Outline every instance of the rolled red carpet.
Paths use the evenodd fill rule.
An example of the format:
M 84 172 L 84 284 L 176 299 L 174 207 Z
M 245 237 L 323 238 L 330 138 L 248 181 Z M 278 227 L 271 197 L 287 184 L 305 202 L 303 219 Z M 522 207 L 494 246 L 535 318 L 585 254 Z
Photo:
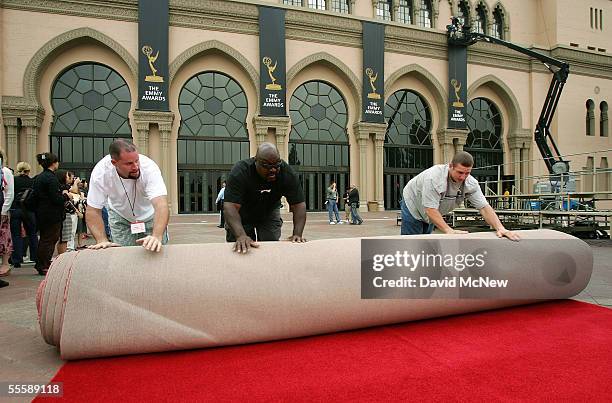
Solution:
M 292 401 L 462 401 L 466 400 L 501 401 L 609 401 L 612 388 L 612 309 L 566 300 L 508 309 L 282 341 L 213 349 L 74 361 L 63 366 L 52 381 L 64 382 L 64 399 L 74 401 Z

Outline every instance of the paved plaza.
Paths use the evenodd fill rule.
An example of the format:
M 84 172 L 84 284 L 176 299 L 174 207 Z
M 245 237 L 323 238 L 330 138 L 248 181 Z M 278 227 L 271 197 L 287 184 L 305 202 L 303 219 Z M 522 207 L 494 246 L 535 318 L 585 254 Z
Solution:
M 35 271 L 31 265 L 25 265 L 19 269 L 14 269 L 6 280 L 10 282 L 10 286 L 0 290 L 0 380 L 4 381 L 39 382 L 47 381 L 53 376 L 63 363 L 60 359 L 55 347 L 46 344 L 42 338 L 38 327 L 35 301 L 36 289 L 42 279 Z M 329 225 L 326 213 L 309 213 L 304 235 L 310 240 L 336 238 L 395 235 L 399 234 L 399 228 L 396 224 L 396 212 L 362 213 L 364 225 Z M 594 272 L 588 287 L 574 299 L 604 306 L 612 307 L 612 241 L 589 241 L 594 255 Z M 186 243 L 190 244 L 220 242 L 224 242 L 224 230 L 217 228 L 219 215 L 183 215 L 171 217 L 170 229 L 171 243 Z M 291 215 L 284 215 L 283 237 L 290 235 L 292 227 Z M 228 243 L 222 247 L 231 247 Z M 257 252 L 264 250 L 260 248 Z

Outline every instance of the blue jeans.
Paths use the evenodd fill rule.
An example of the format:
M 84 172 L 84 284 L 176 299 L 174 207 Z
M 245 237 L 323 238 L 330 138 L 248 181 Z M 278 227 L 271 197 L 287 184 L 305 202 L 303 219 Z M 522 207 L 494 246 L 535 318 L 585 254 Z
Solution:
M 102 216 L 106 235 L 109 241 L 112 241 L 111 231 L 109 223 L 109 215 L 108 211 L 106 207 L 102 207 Z
M 353 202 L 352 204 L 351 202 L 351 211 L 352 223 L 355 224 L 361 224 L 363 221 L 358 211 L 357 203 Z
M 30 257 L 32 261 L 36 261 L 38 245 L 38 241 L 35 214 L 29 211 L 24 212 L 22 209 L 10 209 L 10 227 L 13 246 L 13 251 L 11 257 L 12 264 L 20 264 L 23 262 L 24 252 L 24 247 L 23 240 L 21 236 L 21 228 L 22 222 L 25 229 L 28 239 L 30 251 Z
M 401 209 L 401 215 L 402 219 L 401 226 L 401 235 L 410 235 L 431 234 L 435 225 L 429 224 L 417 219 L 411 215 L 403 199 L 400 203 Z
M 329 217 L 329 221 L 332 222 L 334 221 L 333 216 L 335 213 L 335 220 L 336 222 L 340 222 L 340 218 L 336 200 L 331 199 L 327 199 L 327 208 Z

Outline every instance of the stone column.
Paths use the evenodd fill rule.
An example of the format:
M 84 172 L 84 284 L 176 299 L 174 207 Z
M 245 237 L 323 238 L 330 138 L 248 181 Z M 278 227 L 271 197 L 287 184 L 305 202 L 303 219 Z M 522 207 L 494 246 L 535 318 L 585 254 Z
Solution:
M 376 133 L 375 136 L 375 198 L 377 202 L 378 206 L 378 211 L 384 211 L 384 188 L 383 184 L 384 180 L 384 148 L 385 132 L 380 133 Z
M 267 125 L 255 125 L 255 134 L 256 134 L 255 138 L 256 144 L 255 143 L 257 149 L 263 142 L 264 144 L 267 135 L 268 129 Z
M 4 118 L 4 124 L 6 128 L 7 136 L 7 143 L 6 150 L 5 161 L 3 161 L 4 165 L 14 168 L 17 163 L 19 158 L 18 147 L 18 131 L 17 118 Z
M 139 153 L 143 154 L 148 156 L 149 132 L 150 122 L 146 121 L 137 121 L 136 124 L 137 135 L 135 143 L 138 149 Z
M 358 133 L 359 154 L 360 172 L 358 187 L 358 189 L 360 192 L 360 206 L 359 210 L 366 213 L 368 209 L 367 204 L 367 197 L 366 195 L 368 187 L 367 172 L 368 174 L 367 148 L 368 142 L 370 137 L 368 132 L 363 131 Z
M 459 151 L 462 151 L 467 139 L 469 133 L 468 130 L 462 129 L 443 128 L 437 131 L 438 141 L 440 145 L 442 153 L 442 159 L 441 163 L 447 163 L 451 161 L 455 153 Z
M 512 147 L 510 148 L 512 167 L 511 171 L 514 176 L 514 184 L 517 192 L 522 193 L 522 187 L 520 183 L 521 173 L 521 163 L 519 162 L 521 158 L 521 148 L 517 147 Z
M 265 142 L 268 131 L 270 128 L 274 128 L 276 134 L 275 143 L 278 149 L 282 159 L 287 160 L 288 152 L 285 142 L 290 130 L 291 125 L 290 118 L 282 116 L 280 117 L 256 116 L 253 118 L 253 122 L 256 133 L 256 145 L 258 146 Z
M 170 183 L 170 163 L 171 159 L 170 150 L 170 139 L 172 127 L 172 122 L 159 122 L 158 125 L 159 129 L 160 137 L 161 169 L 163 178 L 165 183 L 169 185 Z
M 355 134 L 359 148 L 359 179 L 357 185 L 360 195 L 360 211 L 368 211 L 368 173 L 372 168 L 368 165 L 367 154 L 367 148 L 371 136 L 382 138 L 383 142 L 387 126 L 383 123 L 378 123 L 358 122 L 353 125 L 353 130 Z M 375 155 L 375 177 L 374 196 L 379 206 L 383 199 L 382 184 L 383 179 L 382 175 L 382 153 L 383 149 L 381 148 L 380 158 Z M 380 192 L 378 191 L 379 183 L 381 188 Z M 378 154 L 378 149 L 375 150 Z
M 22 118 L 22 124 L 26 129 L 26 146 L 25 159 L 31 166 L 33 171 L 35 171 L 37 166 L 36 153 L 37 155 L 38 134 L 44 118 L 44 109 L 37 106 L 30 106 Z
M 528 176 L 529 164 L 528 160 L 529 150 L 531 146 L 532 138 L 531 131 L 528 129 L 518 129 L 508 135 L 508 144 L 511 152 L 512 162 L 512 169 L 515 179 L 515 185 L 519 193 L 529 193 L 529 188 L 528 181 L 524 178 Z

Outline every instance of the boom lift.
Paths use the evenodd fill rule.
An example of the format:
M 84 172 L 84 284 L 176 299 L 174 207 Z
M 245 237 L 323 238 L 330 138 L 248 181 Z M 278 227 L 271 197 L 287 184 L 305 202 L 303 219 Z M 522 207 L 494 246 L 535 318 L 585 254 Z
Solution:
M 553 181 L 553 177 L 557 180 L 567 181 L 569 170 L 569 161 L 563 159 L 550 133 L 550 125 L 565 83 L 569 74 L 569 64 L 546 55 L 491 36 L 476 32 L 471 32 L 469 25 L 463 25 L 460 17 L 452 17 L 450 25 L 447 26 L 448 43 L 452 45 L 469 46 L 479 41 L 483 41 L 501 45 L 541 61 L 552 73 L 553 77 L 541 112 L 536 126 L 534 135 L 536 143 Z

